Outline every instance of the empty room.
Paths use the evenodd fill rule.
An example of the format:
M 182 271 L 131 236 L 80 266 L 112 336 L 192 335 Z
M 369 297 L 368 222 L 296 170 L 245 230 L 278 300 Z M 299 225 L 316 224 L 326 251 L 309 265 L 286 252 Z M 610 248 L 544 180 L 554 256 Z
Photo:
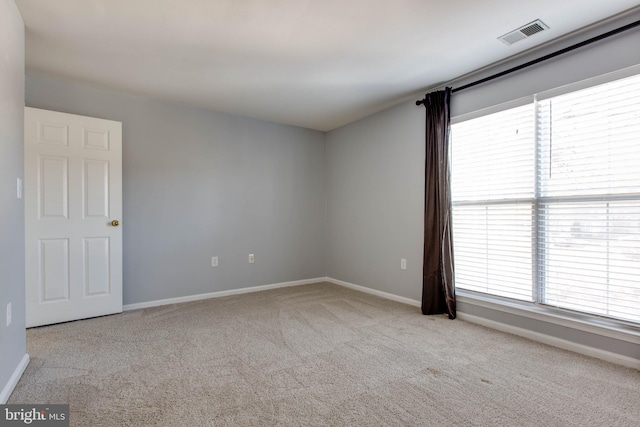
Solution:
M 0 0 L 0 425 L 113 426 L 442 426 L 639 426 L 640 422 L 640 9 L 637 0 L 438 1 L 154 0 Z

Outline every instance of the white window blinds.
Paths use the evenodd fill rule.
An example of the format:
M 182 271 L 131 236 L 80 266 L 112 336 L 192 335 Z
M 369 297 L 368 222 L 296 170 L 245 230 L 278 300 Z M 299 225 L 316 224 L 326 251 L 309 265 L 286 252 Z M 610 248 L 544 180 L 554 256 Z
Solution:
M 452 172 L 451 182 L 453 203 L 452 224 L 454 243 L 455 282 L 457 287 L 513 298 L 532 301 L 532 212 L 535 184 L 535 147 L 533 143 L 535 133 L 533 104 L 463 122 L 453 126 L 451 150 Z
M 512 298 L 640 323 L 640 75 L 551 98 L 453 125 L 451 149 L 454 251 L 457 287 Z

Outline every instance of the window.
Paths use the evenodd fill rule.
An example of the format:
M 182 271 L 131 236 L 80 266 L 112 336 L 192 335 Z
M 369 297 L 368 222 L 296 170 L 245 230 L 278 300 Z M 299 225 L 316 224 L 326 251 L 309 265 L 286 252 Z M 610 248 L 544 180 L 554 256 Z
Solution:
M 454 257 L 457 288 L 640 323 L 640 74 L 604 84 L 548 98 L 538 97 L 524 105 L 452 124 L 451 154 Z

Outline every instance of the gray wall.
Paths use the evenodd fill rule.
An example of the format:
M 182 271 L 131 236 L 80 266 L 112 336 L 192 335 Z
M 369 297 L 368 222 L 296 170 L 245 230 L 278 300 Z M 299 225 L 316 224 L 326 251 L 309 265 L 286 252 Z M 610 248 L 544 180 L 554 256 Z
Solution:
M 424 95 L 416 93 L 415 98 L 384 111 L 330 132 L 327 136 L 327 240 L 328 256 L 327 273 L 329 277 L 420 301 L 421 289 L 424 183 L 424 107 L 415 107 L 415 101 Z M 454 115 L 466 113 L 531 94 L 640 63 L 640 30 L 636 29 L 502 79 L 454 94 L 452 98 L 452 111 Z M 514 66 L 640 18 L 640 13 L 636 14 L 549 47 L 466 80 L 470 81 Z M 567 336 L 566 331 L 551 325 L 545 333 L 632 357 L 638 357 L 640 346 L 629 346 L 623 342 L 613 347 L 610 340 L 593 337 L 584 340 L 584 334 L 578 333 Z M 460 305 L 458 310 L 510 324 L 513 316 L 495 312 L 489 316 L 485 310 L 468 303 Z M 541 329 L 528 319 L 522 319 L 517 326 L 535 331 Z M 399 270 L 400 257 L 408 258 L 408 271 Z M 461 86 L 465 80 L 452 85 Z
M 324 133 L 213 112 L 43 77 L 26 76 L 26 102 L 28 106 L 115 120 L 123 122 L 123 163 L 124 303 L 129 304 L 325 276 Z M 211 256 L 219 256 L 219 267 L 211 268 Z M 248 253 L 256 254 L 255 265 L 247 264 Z
M 16 198 L 16 186 L 17 178 L 23 178 L 23 130 L 24 98 L 24 25 L 19 12 L 13 0 L 0 0 L 0 89 L 0 325 L 0 392 L 4 388 L 26 352 L 25 322 L 24 251 L 24 208 L 23 201 Z M 12 304 L 12 324 L 6 328 L 6 310 L 8 302 Z
M 424 191 L 424 112 L 413 103 L 405 103 L 328 133 L 326 138 L 327 204 L 327 272 L 329 277 L 405 297 L 419 300 L 421 295 Z M 400 258 L 407 258 L 407 270 L 400 270 Z

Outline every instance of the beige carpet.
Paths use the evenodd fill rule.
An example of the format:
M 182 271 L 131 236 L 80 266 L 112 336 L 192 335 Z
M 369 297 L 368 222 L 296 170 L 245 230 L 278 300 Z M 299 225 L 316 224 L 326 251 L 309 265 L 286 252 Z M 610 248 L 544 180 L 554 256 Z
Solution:
M 71 426 L 249 426 L 255 425 L 370 426 L 427 425 L 538 426 L 640 426 L 640 372 L 441 316 L 421 316 L 417 308 L 324 283 L 127 312 L 123 314 L 33 329 L 26 334 L 31 363 L 8 403 L 71 403 Z

